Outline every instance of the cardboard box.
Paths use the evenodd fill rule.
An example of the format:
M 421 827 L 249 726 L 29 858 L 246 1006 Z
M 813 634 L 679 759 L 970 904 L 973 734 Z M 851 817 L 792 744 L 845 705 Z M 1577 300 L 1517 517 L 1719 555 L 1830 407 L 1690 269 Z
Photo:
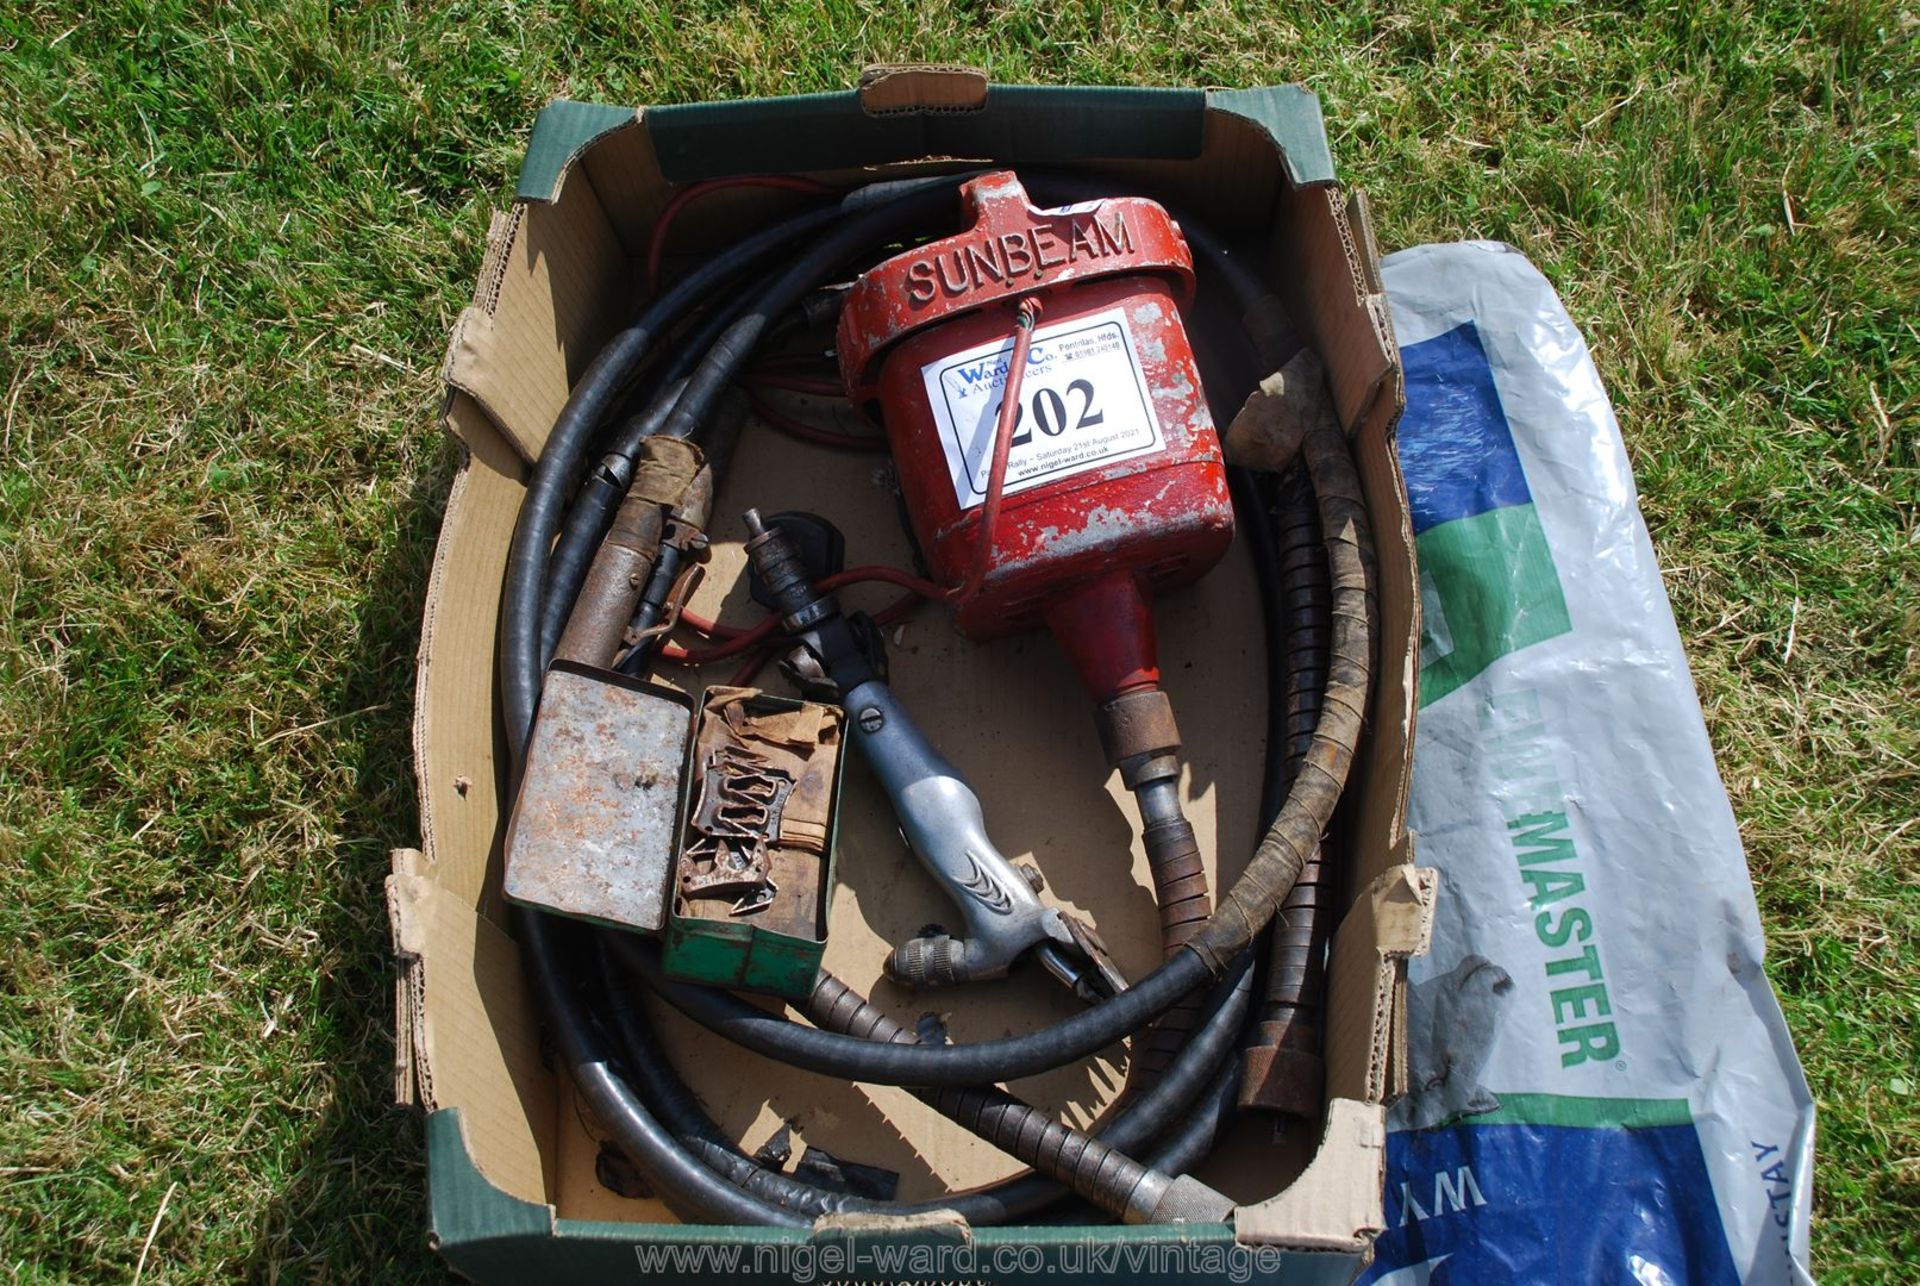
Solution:
M 556 101 L 537 120 L 514 207 L 495 221 L 481 282 L 448 347 L 445 424 L 467 453 L 448 503 L 426 603 L 415 716 L 422 847 L 396 853 L 388 893 L 399 971 L 396 1093 L 427 1112 L 433 1242 L 456 1270 L 479 1281 L 589 1281 L 642 1268 L 746 1277 L 907 1277 L 931 1261 L 835 1259 L 890 1247 L 949 1253 L 931 1275 L 1007 1279 L 1078 1270 L 1216 1279 L 1255 1247 L 1254 1271 L 1289 1282 L 1347 1282 L 1365 1262 L 1382 1217 L 1384 1106 L 1400 1079 L 1404 960 L 1426 944 L 1435 880 L 1414 867 L 1404 826 L 1418 625 L 1411 535 L 1391 435 L 1403 394 L 1363 198 L 1337 186 L 1316 97 L 1295 85 L 1238 91 L 997 86 L 964 69 L 870 71 L 857 92 L 635 110 Z M 617 1196 L 598 1182 L 596 1132 L 543 1052 L 499 886 L 506 763 L 493 673 L 503 565 L 528 469 L 576 377 L 643 293 L 647 230 L 677 184 L 727 174 L 800 171 L 836 186 L 982 161 L 1096 171 L 1203 216 L 1240 244 L 1326 360 L 1340 418 L 1353 437 L 1374 522 L 1381 571 L 1379 645 L 1370 724 L 1339 831 L 1351 905 L 1336 927 L 1329 974 L 1325 1121 L 1272 1142 L 1261 1124 L 1228 1139 L 1200 1175 L 1241 1202 L 1233 1226 L 968 1228 L 951 1220 L 825 1220 L 811 1232 L 677 1225 L 658 1201 Z M 939 746 L 973 780 L 1002 849 L 1046 872 L 1047 896 L 1094 921 L 1131 977 L 1159 962 L 1157 922 L 1130 796 L 1104 769 L 1089 706 L 1070 670 L 1044 635 L 972 646 L 927 608 L 891 639 L 895 687 Z M 660 1018 L 677 1066 L 719 1122 L 752 1151 L 787 1123 L 807 1147 L 899 1173 L 902 1199 L 998 1180 L 1018 1166 L 896 1088 L 852 1085 L 765 1063 L 666 1013 Z M 1238 546 L 1220 568 L 1159 604 L 1162 664 L 1188 742 L 1183 793 L 1220 890 L 1250 855 L 1262 748 L 1263 643 L 1249 562 Z M 862 765 L 849 766 L 828 968 L 905 1021 L 937 1011 L 960 1041 L 1055 1022 L 1077 1004 L 1057 985 L 987 985 L 914 998 L 880 978 L 887 947 L 947 911 L 941 891 L 901 848 L 883 798 Z M 740 509 L 814 508 L 843 525 L 851 561 L 905 564 L 909 555 L 881 459 L 820 450 L 750 425 L 716 504 L 716 543 L 696 609 L 751 620 L 741 583 Z M 740 189 L 711 194 L 676 230 L 671 252 L 688 263 L 801 200 L 792 193 Z M 1117 1049 L 1103 1058 L 1014 1084 L 1015 1092 L 1085 1127 L 1113 1102 L 1125 1078 Z M 644 1256 L 698 1251 L 740 1258 L 650 1261 Z M 1089 1262 L 1089 1248 L 1134 1259 Z

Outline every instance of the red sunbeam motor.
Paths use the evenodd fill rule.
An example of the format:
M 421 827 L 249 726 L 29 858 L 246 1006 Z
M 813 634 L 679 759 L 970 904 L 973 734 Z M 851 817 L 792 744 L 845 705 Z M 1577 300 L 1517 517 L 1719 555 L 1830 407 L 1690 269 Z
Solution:
M 1192 258 L 1178 226 L 1161 206 L 1143 198 L 1116 198 L 1045 210 L 1034 208 L 1014 173 L 1001 171 L 972 180 L 961 189 L 973 226 L 903 253 L 866 272 L 848 296 L 837 334 L 842 375 L 855 403 L 878 402 L 915 532 L 936 580 L 965 583 L 983 537 L 992 541 L 978 589 L 955 603 L 955 625 L 976 640 L 1047 624 L 1100 704 L 1157 687 L 1158 673 L 1149 594 L 1199 577 L 1223 555 L 1232 538 L 1233 520 L 1221 450 L 1179 310 L 1193 295 Z M 1001 511 L 989 536 L 980 530 L 1019 300 L 1037 297 L 1045 320 L 1034 330 L 1021 379 Z

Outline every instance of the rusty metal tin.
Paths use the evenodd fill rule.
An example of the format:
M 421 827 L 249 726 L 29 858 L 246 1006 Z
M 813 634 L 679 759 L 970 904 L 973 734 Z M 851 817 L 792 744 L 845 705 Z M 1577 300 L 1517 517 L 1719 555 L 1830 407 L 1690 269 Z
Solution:
M 505 844 L 505 892 L 510 901 L 609 926 L 659 932 L 665 923 L 667 891 L 675 854 L 693 715 L 691 698 L 678 691 L 584 665 L 557 660 L 549 670 Z

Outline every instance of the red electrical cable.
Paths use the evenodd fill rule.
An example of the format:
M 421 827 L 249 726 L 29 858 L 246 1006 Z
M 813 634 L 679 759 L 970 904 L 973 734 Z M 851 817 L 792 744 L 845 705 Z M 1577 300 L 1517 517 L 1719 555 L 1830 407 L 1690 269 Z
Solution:
M 837 381 L 821 377 L 787 373 L 760 367 L 748 372 L 747 382 L 756 385 L 815 396 L 842 399 L 845 395 L 843 386 Z
M 711 647 L 700 649 L 676 649 L 672 653 L 663 647 L 660 652 L 663 657 L 686 665 L 699 666 L 736 656 L 760 645 L 776 633 L 781 619 L 776 616 L 769 616 L 757 624 Z
M 886 565 L 864 565 L 845 570 L 820 581 L 817 588 L 823 592 L 830 592 L 849 585 L 868 582 L 884 582 L 908 590 L 913 596 L 931 601 L 940 601 L 946 598 L 951 590 L 901 569 Z
M 679 190 L 662 210 L 651 232 L 647 260 L 647 278 L 649 293 L 657 293 L 666 234 L 673 222 L 686 206 L 701 196 L 715 191 L 743 187 L 759 187 L 798 191 L 817 195 L 830 193 L 833 189 L 815 181 L 795 176 L 763 175 L 759 176 L 743 176 L 697 182 Z
M 813 426 L 788 416 L 772 407 L 762 400 L 750 396 L 750 405 L 754 416 L 779 432 L 803 441 L 837 450 L 878 452 L 887 450 L 887 442 L 884 436 L 877 434 L 842 433 Z
M 749 687 L 772 654 L 771 650 L 763 648 L 750 654 L 743 663 L 728 679 L 728 687 Z
M 910 591 L 876 615 L 875 620 L 882 625 L 894 623 L 921 600 L 938 601 L 945 598 L 947 591 L 937 585 L 896 568 L 883 565 L 871 565 L 851 568 L 821 580 L 816 587 L 820 593 L 833 592 L 854 584 L 879 582 L 897 585 Z M 716 634 L 725 641 L 705 649 L 687 649 L 671 643 L 662 644 L 658 654 L 664 659 L 687 665 L 704 665 L 733 657 L 767 642 L 777 630 L 780 618 L 770 616 L 751 628 L 742 630 L 721 626 L 716 629 L 730 631 L 730 636 Z
M 874 615 L 874 622 L 882 627 L 894 624 L 910 616 L 914 610 L 929 601 L 924 596 L 911 592 L 902 595 L 889 605 Z
M 928 600 L 924 595 L 909 590 L 873 616 L 874 625 L 883 628 L 899 622 Z M 740 687 L 749 686 L 776 650 L 778 644 L 767 642 L 758 647 L 728 680 L 730 686 Z
M 1013 344 L 996 425 L 988 485 L 977 528 L 973 567 L 962 584 L 948 591 L 948 601 L 962 601 L 978 594 L 989 568 L 1004 488 L 1014 428 L 1018 415 L 1025 368 L 1035 325 L 1042 310 L 1040 300 L 1030 296 L 1021 300 L 1016 318 Z
M 745 632 L 739 628 L 725 625 L 692 612 L 683 607 L 679 615 L 679 621 L 698 633 L 711 638 L 729 639 Z

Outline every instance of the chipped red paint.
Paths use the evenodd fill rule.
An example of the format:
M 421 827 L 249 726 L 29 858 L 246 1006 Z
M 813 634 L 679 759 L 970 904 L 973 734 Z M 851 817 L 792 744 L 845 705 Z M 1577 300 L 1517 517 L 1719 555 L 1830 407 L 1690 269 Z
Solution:
M 914 529 L 936 580 L 958 584 L 973 565 L 981 506 L 960 504 L 922 372 L 928 364 L 1010 336 L 1018 299 L 1031 294 L 1042 299 L 1044 329 L 1117 309 L 1123 314 L 1162 444 L 1158 449 L 1007 492 L 995 534 L 990 569 L 979 594 L 955 607 L 955 626 L 971 638 L 987 638 L 1050 623 L 1097 697 L 1156 681 L 1147 595 L 1192 580 L 1216 563 L 1231 542 L 1233 521 L 1220 447 L 1180 312 L 1193 292 L 1192 258 L 1178 227 L 1162 207 L 1142 198 L 1118 198 L 1057 210 L 1036 210 L 1012 172 L 994 172 L 963 185 L 962 197 L 974 220 L 965 232 L 912 249 L 868 271 L 849 294 L 837 337 L 843 377 L 854 400 L 879 403 Z

